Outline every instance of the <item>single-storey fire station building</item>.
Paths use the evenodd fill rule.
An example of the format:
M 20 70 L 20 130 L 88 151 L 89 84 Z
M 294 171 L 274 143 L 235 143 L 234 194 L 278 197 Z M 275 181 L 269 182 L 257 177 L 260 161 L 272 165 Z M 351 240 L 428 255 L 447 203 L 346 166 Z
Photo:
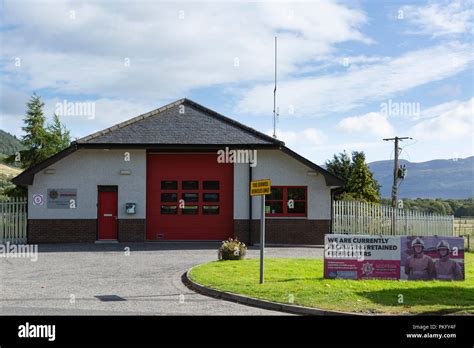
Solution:
M 250 180 L 271 178 L 272 192 L 266 198 L 266 239 L 268 243 L 295 244 L 323 244 L 324 234 L 330 231 L 333 192 L 344 183 L 339 178 L 287 148 L 283 142 L 257 131 L 187 99 L 182 99 L 175 102 L 73 142 L 69 147 L 41 163 L 26 170 L 12 180 L 15 184 L 28 186 L 28 243 L 35 243 L 117 241 L 122 242 L 223 240 L 233 236 L 247 243 L 257 243 L 259 239 L 260 197 L 249 197 Z

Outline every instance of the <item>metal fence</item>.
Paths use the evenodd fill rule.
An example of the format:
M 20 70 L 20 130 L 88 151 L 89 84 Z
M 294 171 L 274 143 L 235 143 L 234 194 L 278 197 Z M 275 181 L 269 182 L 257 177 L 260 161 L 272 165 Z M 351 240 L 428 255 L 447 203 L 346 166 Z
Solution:
M 461 235 L 465 236 L 468 235 L 474 238 L 474 216 L 462 216 L 464 217 L 459 217 L 455 218 L 454 223 L 454 228 L 456 237 L 457 236 L 461 236 Z
M 2 200 L 0 202 L 0 243 L 4 243 L 8 242 L 13 243 L 27 243 L 27 203 L 25 199 L 14 199 Z
M 461 217 L 456 217 L 454 220 L 454 236 L 460 236 L 464 237 L 466 250 L 471 250 L 471 244 L 474 240 L 474 216 L 465 216 Z
M 454 236 L 454 216 L 443 216 L 406 209 L 401 209 L 383 205 L 365 203 L 354 201 L 333 201 L 333 210 L 332 233 L 366 234 L 375 235 L 411 235 L 428 236 L 432 235 L 449 236 Z

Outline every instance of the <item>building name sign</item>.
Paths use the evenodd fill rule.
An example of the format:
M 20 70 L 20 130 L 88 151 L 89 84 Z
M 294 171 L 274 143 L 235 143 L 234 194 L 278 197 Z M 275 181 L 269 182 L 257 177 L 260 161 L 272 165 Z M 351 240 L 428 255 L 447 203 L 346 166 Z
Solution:
M 77 206 L 77 189 L 47 189 L 47 209 L 75 209 Z

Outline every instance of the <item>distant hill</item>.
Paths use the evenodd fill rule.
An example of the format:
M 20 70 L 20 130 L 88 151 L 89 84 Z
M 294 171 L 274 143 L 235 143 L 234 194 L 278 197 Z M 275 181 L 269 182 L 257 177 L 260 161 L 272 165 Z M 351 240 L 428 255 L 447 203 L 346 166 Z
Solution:
M 3 159 L 25 148 L 16 137 L 0 129 L 0 200 L 6 198 L 5 191 L 10 188 L 15 186 L 10 182 L 11 178 L 12 178 L 21 173 L 22 169 L 3 163 Z
M 463 159 L 452 160 L 433 160 L 425 162 L 414 163 L 404 160 L 399 161 L 400 165 L 405 164 L 407 168 L 407 177 L 400 183 L 398 196 L 401 198 L 446 198 L 461 199 L 474 197 L 474 156 Z M 382 185 L 380 193 L 382 198 L 389 198 L 391 194 L 391 189 L 393 182 L 393 161 L 386 160 L 369 163 L 370 168 L 374 174 L 375 179 Z
M 22 172 L 22 169 L 17 168 L 0 163 L 0 176 L 11 177 L 15 176 Z
M 6 132 L 2 130 L 0 130 L 0 156 L 2 157 L 16 153 L 18 151 L 25 149 L 25 148 L 21 143 L 19 139 L 9 133 Z M 3 154 L 4 156 L 1 156 Z

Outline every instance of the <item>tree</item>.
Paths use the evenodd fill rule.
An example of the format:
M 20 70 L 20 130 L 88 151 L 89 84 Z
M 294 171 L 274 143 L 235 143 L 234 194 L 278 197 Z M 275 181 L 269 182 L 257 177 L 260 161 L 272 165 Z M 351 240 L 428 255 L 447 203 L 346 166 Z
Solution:
M 468 199 L 449 199 L 445 200 L 441 199 L 421 198 L 411 199 L 407 198 L 403 198 L 403 202 L 404 208 L 421 212 L 445 215 L 454 215 L 455 217 L 466 216 L 474 216 L 474 201 L 472 198 Z M 390 199 L 382 198 L 379 204 L 388 205 L 392 204 Z
M 27 109 L 24 121 L 25 126 L 21 129 L 26 133 L 22 138 L 21 142 L 27 149 L 19 151 L 19 157 L 15 154 L 8 157 L 5 162 L 9 163 L 20 162 L 21 168 L 28 168 L 41 162 L 67 147 L 70 143 L 70 133 L 60 121 L 58 116 L 55 114 L 51 123 L 46 126 L 46 118 L 43 112 L 44 104 L 39 96 L 34 93 L 27 105 Z
M 349 180 L 351 174 L 352 166 L 351 159 L 347 153 L 348 152 L 343 152 L 338 155 L 334 155 L 332 160 L 326 162 L 325 164 L 328 171 L 342 179 L 346 182 L 346 185 Z M 344 191 L 348 186 L 344 186 Z
M 10 180 L 13 176 L 5 174 L 4 173 L 0 173 L 0 200 L 10 197 L 14 197 L 14 195 L 7 195 L 7 192 L 9 192 L 15 188 L 15 185 L 12 184 Z
M 460 217 L 470 216 L 470 217 L 474 216 L 474 205 L 467 205 L 466 203 L 466 205 L 459 208 L 455 211 L 455 216 Z
M 42 102 L 40 97 L 33 93 L 33 95 L 27 104 L 27 109 L 24 121 L 25 126 L 21 128 L 25 133 L 21 142 L 27 149 L 19 151 L 19 156 L 14 154 L 7 158 L 5 162 L 9 163 L 20 162 L 21 167 L 26 168 L 42 161 L 48 157 L 45 150 L 47 147 L 47 134 L 45 127 L 46 119 L 43 112 L 44 103 Z
M 59 118 L 57 114 L 54 114 L 52 122 L 48 125 L 46 129 L 47 135 L 47 139 L 48 147 L 46 151 L 49 151 L 48 157 L 49 157 L 69 146 L 71 140 L 70 135 L 70 131 L 66 129 L 66 127 L 61 123 Z
M 22 138 L 21 142 L 27 149 L 20 150 L 18 154 L 13 154 L 5 159 L 5 163 L 19 163 L 22 168 L 27 168 L 35 165 L 41 162 L 67 147 L 70 143 L 70 133 L 60 121 L 58 116 L 55 114 L 51 123 L 46 126 L 46 118 L 43 112 L 44 104 L 39 96 L 34 93 L 27 103 L 27 109 L 24 120 L 25 126 L 21 129 L 26 133 Z M 5 194 L 11 197 L 26 196 L 26 189 L 19 187 L 5 189 Z
M 347 186 L 348 190 L 355 199 L 367 202 L 378 203 L 380 198 L 379 193 L 380 186 L 374 178 L 365 160 L 365 154 L 362 152 L 352 152 L 352 165 L 351 174 Z
M 341 192 L 336 198 L 340 200 L 355 200 L 374 203 L 379 203 L 379 192 L 380 186 L 374 178 L 365 160 L 365 154 L 362 152 L 353 151 L 351 159 L 346 152 L 334 156 L 332 161 L 327 161 L 326 166 L 329 172 L 338 176 L 346 182 Z

